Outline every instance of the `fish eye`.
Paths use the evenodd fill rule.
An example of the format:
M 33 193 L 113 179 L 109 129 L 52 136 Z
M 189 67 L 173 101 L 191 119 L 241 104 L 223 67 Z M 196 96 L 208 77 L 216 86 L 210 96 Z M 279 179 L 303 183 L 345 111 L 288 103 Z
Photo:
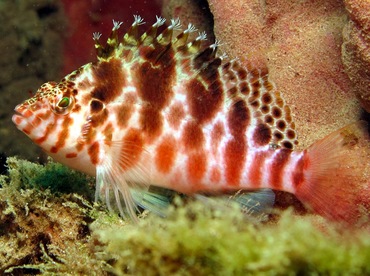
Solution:
M 68 97 L 64 97 L 58 102 L 57 106 L 60 108 L 67 108 L 69 106 L 70 102 L 70 98 Z
M 73 107 L 74 100 L 73 97 L 62 97 L 56 102 L 52 105 L 52 108 L 53 112 L 59 115 L 64 115 L 68 114 Z

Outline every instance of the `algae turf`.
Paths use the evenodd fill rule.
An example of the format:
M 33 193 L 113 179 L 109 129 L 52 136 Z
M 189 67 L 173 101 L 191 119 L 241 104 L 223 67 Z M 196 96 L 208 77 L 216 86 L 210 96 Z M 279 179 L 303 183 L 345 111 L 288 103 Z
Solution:
M 297 216 L 286 210 L 277 221 L 262 224 L 248 219 L 237 208 L 209 208 L 200 202 L 180 203 L 170 208 L 166 219 L 151 215 L 141 217 L 138 224 L 133 224 L 120 219 L 117 215 L 107 213 L 105 208 L 92 203 L 81 196 L 74 194 L 53 193 L 37 184 L 41 172 L 51 174 L 55 171 L 56 178 L 74 182 L 73 178 L 63 178 L 59 173 L 63 171 L 59 165 L 50 164 L 46 167 L 25 161 L 12 158 L 7 161 L 10 169 L 9 176 L 0 176 L 0 275 L 189 275 L 268 275 L 325 274 L 370 275 L 370 234 L 364 230 L 339 230 L 315 216 Z M 65 169 L 67 174 L 73 174 L 71 170 Z M 91 180 L 85 178 L 86 184 Z
M 370 275 L 370 237 L 365 230 L 348 233 L 345 231 L 339 232 L 316 216 L 297 217 L 293 215 L 291 211 L 285 211 L 277 223 L 255 224 L 246 219 L 237 208 L 231 208 L 229 212 L 204 208 L 204 204 L 196 203 L 171 210 L 167 218 L 161 219 L 150 217 L 142 221 L 137 225 L 128 225 L 120 229 L 97 231 L 101 241 L 108 245 L 104 251 L 109 255 L 113 255 L 118 260 L 115 264 L 116 274 L 121 275 L 128 273 L 132 275 L 298 275 L 343 275 Z M 326 229 L 320 230 L 318 224 Z
M 93 177 L 88 177 L 84 174 L 70 169 L 60 164 L 49 161 L 46 165 L 40 165 L 31 162 L 10 157 L 7 160 L 9 171 L 13 180 L 13 184 L 20 188 L 34 188 L 40 190 L 48 189 L 53 193 L 77 193 L 85 196 L 90 199 L 93 199 L 94 192 L 93 190 L 95 185 Z

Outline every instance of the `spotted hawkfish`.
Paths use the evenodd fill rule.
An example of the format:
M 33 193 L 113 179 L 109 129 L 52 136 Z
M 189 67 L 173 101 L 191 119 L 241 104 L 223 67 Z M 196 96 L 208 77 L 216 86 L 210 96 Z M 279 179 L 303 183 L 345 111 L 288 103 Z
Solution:
M 17 106 L 12 119 L 15 125 L 54 159 L 72 168 L 96 177 L 96 198 L 107 202 L 109 207 L 109 198 L 113 198 L 121 213 L 135 217 L 135 209 L 140 202 L 139 191 L 146 192 L 150 184 L 187 194 L 204 193 L 221 193 L 240 190 L 253 190 L 265 188 L 290 192 L 316 213 L 334 220 L 353 222 L 360 214 L 360 205 L 369 207 L 369 186 L 351 183 L 349 168 L 340 164 L 346 164 L 347 149 L 365 138 L 366 125 L 362 122 L 354 123 L 335 132 L 302 151 L 295 151 L 297 136 L 290 109 L 275 86 L 269 79 L 267 69 L 256 67 L 249 63 L 217 54 L 218 42 L 206 44 L 206 33 L 197 33 L 192 23 L 182 30 L 179 19 L 172 19 L 167 27 L 163 26 L 166 20 L 160 17 L 145 32 L 140 33 L 139 26 L 144 24 L 142 17 L 136 16 L 134 21 L 122 38 L 117 34 L 122 23 L 114 21 L 110 36 L 104 45 L 99 42 L 101 34 L 93 33 L 98 61 L 86 64 L 65 77 L 59 82 L 47 82 L 40 87 L 35 95 Z

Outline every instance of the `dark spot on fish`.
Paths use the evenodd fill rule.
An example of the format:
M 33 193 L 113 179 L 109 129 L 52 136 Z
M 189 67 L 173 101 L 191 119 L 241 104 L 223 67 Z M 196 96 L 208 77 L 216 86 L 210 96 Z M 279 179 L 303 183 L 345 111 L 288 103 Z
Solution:
M 293 148 L 293 144 L 289 141 L 284 141 L 283 143 L 282 141 L 282 146 L 287 149 L 292 149 Z
M 98 100 L 93 99 L 90 103 L 90 109 L 91 113 L 96 113 L 100 112 L 103 108 L 104 106 L 102 102 Z
M 275 131 L 273 135 L 274 135 L 274 138 L 278 141 L 282 140 L 284 136 L 283 135 L 283 134 L 277 131 Z
M 269 143 L 272 137 L 272 135 L 270 127 L 265 124 L 262 124 L 262 123 L 257 126 L 253 135 L 253 136 L 255 143 L 261 146 L 265 145 Z
M 239 88 L 240 92 L 245 95 L 248 95 L 250 91 L 249 87 L 247 82 L 244 81 L 240 83 Z
M 219 80 L 214 82 L 208 87 L 208 91 L 206 88 L 200 81 L 194 79 L 190 80 L 186 86 L 187 92 L 187 99 L 189 103 L 189 109 L 191 116 L 201 124 L 210 120 L 219 109 L 222 104 L 223 100 L 223 94 L 222 85 Z
M 286 125 L 285 121 L 281 120 L 279 120 L 276 125 L 277 125 L 277 128 L 282 131 L 285 130 L 286 126 Z
M 138 93 L 142 100 L 153 106 L 153 108 L 158 109 L 162 109 L 171 99 L 173 95 L 172 84 L 174 80 L 175 71 L 174 64 L 160 59 L 158 67 L 154 67 L 150 62 L 145 62 L 139 66 L 136 75 L 136 86 L 138 90 Z
M 92 70 L 95 87 L 91 93 L 91 97 L 98 99 L 106 104 L 112 101 L 121 94 L 123 87 L 125 83 L 125 77 L 121 67 L 122 67 L 121 61 L 117 59 L 112 59 L 108 61 L 99 62 L 94 65 Z
M 296 136 L 295 132 L 292 130 L 290 128 L 287 132 L 287 137 L 290 139 L 294 139 Z
M 250 122 L 250 112 L 244 100 L 240 99 L 238 99 L 231 107 L 229 112 L 228 115 L 228 123 L 230 131 L 233 136 L 236 136 L 245 135 L 245 133 L 246 129 Z
M 204 136 L 203 132 L 201 128 L 197 123 L 193 121 L 188 121 L 184 127 L 182 135 L 183 139 L 183 143 L 186 149 L 190 150 L 194 149 L 198 149 L 202 147 L 204 143 Z
M 269 124 L 272 124 L 274 121 L 273 117 L 270 115 L 266 115 L 265 118 L 265 122 Z
M 163 125 L 163 117 L 158 109 L 153 107 L 149 105 L 147 105 L 141 110 L 140 123 L 142 131 L 146 134 L 149 139 L 154 139 L 158 137 L 161 133 Z
M 272 110 L 272 114 L 274 118 L 280 118 L 282 114 L 281 110 L 277 107 L 273 107 Z
M 264 114 L 268 113 L 270 109 L 269 106 L 265 105 L 264 104 L 261 108 L 261 110 Z

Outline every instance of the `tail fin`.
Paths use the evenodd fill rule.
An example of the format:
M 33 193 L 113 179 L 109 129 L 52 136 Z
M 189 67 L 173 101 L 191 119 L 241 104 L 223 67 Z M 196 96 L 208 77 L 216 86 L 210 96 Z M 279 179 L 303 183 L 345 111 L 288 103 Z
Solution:
M 298 198 L 315 212 L 332 220 L 343 221 L 355 225 L 370 225 L 370 144 L 368 138 L 366 122 L 361 121 L 349 125 L 331 134 L 309 147 L 304 155 L 303 182 L 297 187 L 296 194 Z

